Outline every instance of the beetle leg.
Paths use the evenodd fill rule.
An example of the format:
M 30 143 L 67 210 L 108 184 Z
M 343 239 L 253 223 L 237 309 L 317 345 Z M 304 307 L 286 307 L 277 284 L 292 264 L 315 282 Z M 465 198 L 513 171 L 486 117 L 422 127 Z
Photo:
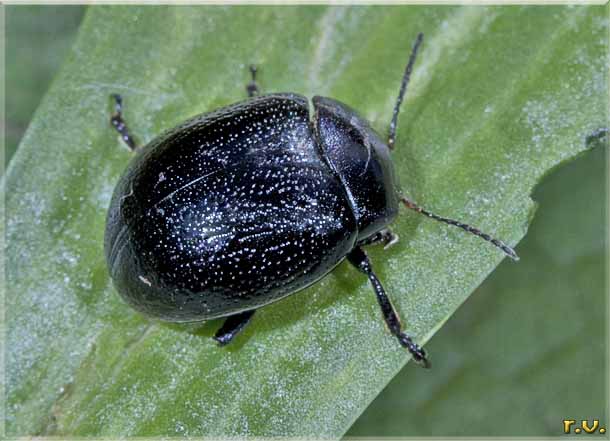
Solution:
M 348 261 L 360 271 L 368 276 L 377 297 L 385 321 L 391 333 L 398 339 L 400 344 L 410 352 L 414 360 L 427 369 L 430 365 L 426 356 L 426 352 L 413 341 L 413 339 L 403 332 L 401 323 L 398 315 L 383 287 L 381 283 L 373 271 L 368 257 L 363 249 L 357 246 L 347 255 Z
M 128 128 L 122 116 L 122 97 L 118 94 L 112 94 L 111 96 L 115 101 L 115 112 L 111 116 L 110 122 L 120 135 L 122 140 L 126 143 L 129 148 L 133 151 L 137 149 L 136 143 L 133 137 L 130 133 Z
M 359 246 L 364 246 L 382 244 L 384 245 L 384 249 L 387 249 L 391 246 L 395 244 L 399 241 L 399 236 L 392 231 L 388 227 L 382 230 L 365 239 L 358 243 Z
M 253 97 L 259 95 L 260 90 L 256 82 L 256 78 L 257 68 L 255 65 L 250 65 L 249 68 L 252 78 L 251 82 L 247 84 L 246 89 L 249 97 Z
M 254 314 L 256 310 L 251 310 L 243 312 L 228 317 L 220 328 L 213 337 L 221 347 L 231 342 L 238 333 L 244 329 Z

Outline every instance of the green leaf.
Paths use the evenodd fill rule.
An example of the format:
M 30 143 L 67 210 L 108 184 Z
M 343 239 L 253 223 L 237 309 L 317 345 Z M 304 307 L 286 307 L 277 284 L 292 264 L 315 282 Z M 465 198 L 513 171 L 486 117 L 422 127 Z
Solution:
M 339 437 L 407 361 L 407 355 L 386 332 L 373 294 L 364 277 L 344 263 L 318 284 L 262 310 L 233 347 L 219 348 L 209 338 L 221 322 L 178 326 L 149 320 L 126 307 L 114 291 L 107 276 L 102 249 L 104 218 L 113 186 L 131 156 L 108 126 L 109 93 L 123 93 L 127 119 L 140 140 L 147 141 L 185 118 L 244 98 L 248 63 L 259 64 L 262 89 L 333 96 L 358 110 L 385 134 L 411 42 L 419 30 L 427 34 L 401 116 L 394 160 L 405 193 L 430 210 L 469 222 L 513 244 L 524 235 L 533 212 L 531 191 L 544 173 L 588 148 L 585 138 L 607 124 L 607 7 L 337 7 L 315 6 L 249 7 L 90 7 L 74 48 L 37 112 L 10 167 L 5 182 L 7 213 L 7 433 L 11 435 L 282 435 Z M 404 213 L 393 226 L 402 241 L 387 251 L 372 249 L 370 254 L 377 271 L 400 312 L 408 332 L 426 342 L 504 257 L 498 250 L 458 230 L 409 213 Z

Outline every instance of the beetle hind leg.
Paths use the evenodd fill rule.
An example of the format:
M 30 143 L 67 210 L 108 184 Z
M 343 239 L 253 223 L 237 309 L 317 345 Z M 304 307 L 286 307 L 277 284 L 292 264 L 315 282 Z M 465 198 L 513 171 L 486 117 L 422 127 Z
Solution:
M 248 93 L 248 97 L 253 97 L 259 95 L 260 91 L 259 87 L 256 81 L 256 74 L 258 70 L 256 66 L 254 65 L 250 65 L 249 68 L 251 75 L 251 82 L 248 83 L 246 87 L 247 93 Z
M 115 112 L 111 116 L 110 121 L 112 125 L 121 136 L 121 138 L 129 148 L 133 151 L 137 150 L 137 145 L 126 124 L 123 118 L 122 111 L 122 97 L 118 94 L 112 94 L 111 96 L 115 102 Z
M 398 339 L 399 343 L 409 351 L 415 361 L 425 368 L 429 368 L 430 364 L 427 358 L 426 352 L 414 342 L 412 338 L 402 331 L 402 326 L 397 313 L 379 280 L 373 271 L 367 255 L 359 246 L 350 252 L 347 257 L 351 264 L 355 266 L 359 271 L 367 275 L 373 287 L 383 314 L 384 319 L 391 333 Z
M 249 311 L 245 311 L 228 317 L 220 328 L 216 333 L 213 338 L 217 341 L 220 346 L 224 346 L 231 342 L 235 337 L 238 334 L 242 331 L 249 322 L 256 311 L 254 309 Z

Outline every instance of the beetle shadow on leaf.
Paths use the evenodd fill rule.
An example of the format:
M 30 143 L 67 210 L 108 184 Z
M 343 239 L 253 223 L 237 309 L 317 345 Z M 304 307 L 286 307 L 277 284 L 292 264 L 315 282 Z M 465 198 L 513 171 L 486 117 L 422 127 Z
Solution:
M 224 319 L 215 319 L 213 320 L 196 322 L 182 323 L 160 322 L 161 326 L 168 328 L 174 331 L 187 333 L 211 339 L 215 333 L 222 325 Z
M 161 325 L 174 331 L 187 333 L 200 338 L 202 344 L 212 344 L 218 347 L 218 350 L 234 352 L 238 350 L 247 343 L 252 336 L 256 334 L 256 317 L 248 324 L 245 329 L 236 336 L 235 339 L 225 346 L 221 346 L 212 338 L 223 324 L 226 318 L 222 318 L 199 322 L 181 323 L 171 323 L 163 322 Z

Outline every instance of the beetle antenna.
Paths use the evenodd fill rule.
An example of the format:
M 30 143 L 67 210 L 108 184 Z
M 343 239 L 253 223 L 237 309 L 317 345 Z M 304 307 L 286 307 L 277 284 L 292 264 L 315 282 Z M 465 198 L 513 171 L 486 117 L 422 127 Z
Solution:
M 518 262 L 519 258 L 514 250 L 503 242 L 494 238 L 487 234 L 482 232 L 478 229 L 467 224 L 451 219 L 439 216 L 428 211 L 417 205 L 403 196 L 400 196 L 401 200 L 407 208 L 414 210 L 428 217 L 441 222 L 458 227 L 491 243 L 502 250 L 507 255 L 514 260 Z
M 393 110 L 393 114 L 390 126 L 388 141 L 388 145 L 390 149 L 393 149 L 395 141 L 397 124 L 397 120 L 400 109 L 410 78 L 418 50 L 423 40 L 423 33 L 420 32 L 417 36 L 412 49 L 402 80 L 398 97 Z

